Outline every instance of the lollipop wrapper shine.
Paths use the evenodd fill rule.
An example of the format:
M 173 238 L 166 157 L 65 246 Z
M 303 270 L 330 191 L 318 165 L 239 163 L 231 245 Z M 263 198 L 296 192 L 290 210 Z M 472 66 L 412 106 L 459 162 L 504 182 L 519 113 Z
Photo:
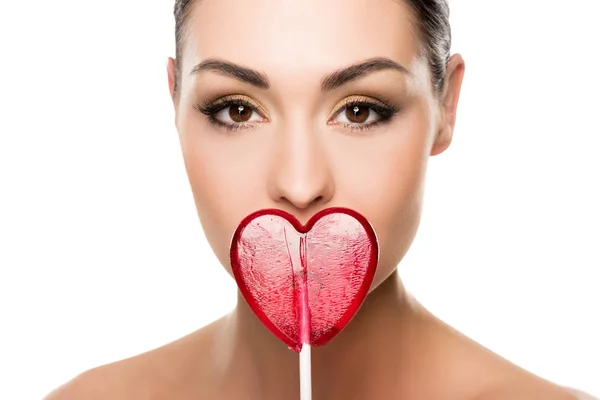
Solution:
M 344 208 L 329 208 L 316 213 L 304 226 L 292 215 L 280 210 L 262 210 L 251 214 L 242 221 L 233 235 L 230 251 L 230 258 L 233 275 L 243 297 L 262 323 L 291 349 L 299 353 L 304 342 L 316 347 L 328 343 L 346 326 L 361 306 L 369 291 L 377 266 L 379 251 L 376 234 L 366 218 L 355 211 Z

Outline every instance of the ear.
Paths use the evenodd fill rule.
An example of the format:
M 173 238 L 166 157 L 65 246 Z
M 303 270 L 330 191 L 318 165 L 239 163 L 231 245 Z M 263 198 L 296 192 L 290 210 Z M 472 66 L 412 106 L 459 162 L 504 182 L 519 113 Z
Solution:
M 175 61 L 173 58 L 169 57 L 167 61 L 167 66 L 168 82 L 170 95 L 173 102 L 174 105 L 175 103 L 175 92 L 174 88 L 175 82 Z
M 460 54 L 454 54 L 450 59 L 447 66 L 446 73 L 445 84 L 440 106 L 438 130 L 434 139 L 431 150 L 430 155 L 434 156 L 441 153 L 447 149 L 451 143 L 456 119 L 456 112 L 462 84 L 465 68 L 464 60 Z

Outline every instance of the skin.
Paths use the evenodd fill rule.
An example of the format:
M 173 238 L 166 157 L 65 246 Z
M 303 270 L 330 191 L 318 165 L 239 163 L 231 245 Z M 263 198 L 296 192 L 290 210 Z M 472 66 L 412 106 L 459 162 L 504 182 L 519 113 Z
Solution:
M 445 152 L 451 143 L 465 64 L 459 53 L 449 60 L 443 93 L 439 98 L 434 95 L 426 58 L 421 54 L 407 4 L 388 0 L 303 0 L 301 8 L 296 1 L 257 0 L 250 3 L 233 0 L 204 0 L 193 8 L 183 51 L 180 92 L 174 93 L 174 59 L 168 61 L 168 78 L 184 160 L 202 227 L 215 254 L 229 273 L 229 241 L 240 220 L 255 210 L 275 207 L 294 214 L 303 224 L 320 209 L 339 205 L 360 211 L 372 224 L 380 240 L 380 261 L 370 294 L 358 314 L 341 334 L 326 346 L 313 349 L 313 396 L 314 400 L 361 399 L 575 399 L 572 394 L 513 365 L 452 329 L 427 311 L 405 291 L 396 269 L 416 236 L 421 214 L 424 182 L 429 157 Z M 47 399 L 299 399 L 298 357 L 266 330 L 240 297 L 236 310 L 214 323 L 168 345 L 137 356 L 87 371 L 51 394 Z M 245 130 L 227 131 L 213 125 L 194 106 L 228 95 L 242 96 L 260 111 L 251 113 Z M 351 130 L 343 102 L 358 97 L 371 101 L 396 103 L 402 106 L 391 120 L 367 130 Z M 403 66 L 409 72 L 387 69 L 376 71 L 327 92 L 321 91 L 322 76 L 374 57 L 385 57 Z M 195 65 L 209 59 L 219 59 L 257 70 L 269 78 L 270 88 L 260 88 L 210 69 L 190 74 Z M 218 113 L 222 121 L 236 123 L 226 111 Z M 379 115 L 367 107 L 368 121 L 378 120 Z

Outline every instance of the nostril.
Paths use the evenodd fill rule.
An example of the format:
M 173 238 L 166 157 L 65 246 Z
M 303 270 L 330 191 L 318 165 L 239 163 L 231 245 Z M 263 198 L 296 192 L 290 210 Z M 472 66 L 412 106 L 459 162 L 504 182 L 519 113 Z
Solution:
M 280 201 L 289 203 L 295 206 L 295 207 L 304 209 L 313 205 L 321 202 L 325 198 L 321 195 L 317 197 L 310 200 L 303 201 L 299 199 L 295 199 L 292 197 L 282 196 L 280 197 Z

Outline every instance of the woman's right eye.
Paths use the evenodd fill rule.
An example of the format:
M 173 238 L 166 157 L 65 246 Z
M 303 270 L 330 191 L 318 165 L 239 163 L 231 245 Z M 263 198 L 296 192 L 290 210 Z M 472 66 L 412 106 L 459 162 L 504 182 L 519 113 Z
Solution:
M 219 127 L 229 130 L 251 128 L 256 122 L 263 122 L 267 119 L 261 113 L 257 107 L 247 101 L 239 99 L 226 99 L 215 103 L 193 106 L 208 117 L 209 122 Z
M 212 113 L 212 117 L 222 122 L 230 124 L 242 123 L 260 121 L 264 119 L 258 112 L 254 107 L 240 103 L 236 104 L 227 105 L 220 110 L 213 114 Z

